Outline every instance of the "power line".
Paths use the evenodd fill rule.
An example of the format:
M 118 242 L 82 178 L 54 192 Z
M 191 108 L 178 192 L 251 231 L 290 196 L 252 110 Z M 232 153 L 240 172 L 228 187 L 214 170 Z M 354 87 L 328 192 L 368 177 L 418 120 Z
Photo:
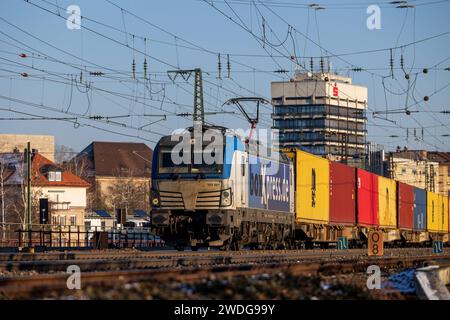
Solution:
M 331 3 L 320 1 L 320 7 L 329 10 L 338 10 L 361 9 L 365 9 L 370 4 L 366 2 L 349 2 Z M 313 3 L 303 2 L 305 3 L 291 2 L 285 2 L 263 1 L 267 6 L 276 8 L 295 9 L 310 9 Z M 437 4 L 449 2 L 449 0 L 426 1 L 423 3 L 417 3 L 417 0 L 410 0 L 409 3 L 414 3 L 414 6 L 429 6 Z M 380 6 L 380 8 L 389 8 L 393 9 L 398 8 L 390 1 L 378 1 L 374 3 Z M 228 0 L 229 3 L 233 4 L 251 6 L 253 0 Z M 225 3 L 225 0 L 210 0 L 219 3 Z M 204 1 L 202 0 L 195 0 L 198 1 Z
M 91 124 L 81 123 L 77 122 L 79 121 L 65 120 L 60 120 L 63 121 L 68 122 L 73 124 L 75 129 L 79 128 L 80 127 L 88 127 L 109 133 L 127 137 L 135 138 L 146 141 L 154 143 L 157 143 L 157 141 L 142 137 L 138 135 L 132 135 L 108 129 L 102 128 Z M 15 113 L 27 115 L 37 117 L 42 117 L 39 115 L 28 113 L 20 112 L 16 110 L 5 109 L 1 109 L 3 110 Z
M 167 66 L 169 66 L 173 68 L 178 69 L 178 68 L 173 65 L 172 64 L 155 57 L 153 57 L 135 48 L 131 48 L 130 46 L 119 41 L 109 36 L 103 34 L 91 28 L 89 28 L 84 25 L 81 27 L 93 33 L 109 40 L 115 43 L 137 52 L 143 55 L 159 62 Z M 65 19 L 65 18 L 53 12 L 30 1 L 25 1 L 28 3 L 47 12 L 57 16 L 63 19 Z M 209 81 L 205 80 L 205 82 L 215 86 L 219 86 L 218 85 Z M 223 89 L 235 95 L 237 95 L 236 93 L 230 90 L 226 89 Z

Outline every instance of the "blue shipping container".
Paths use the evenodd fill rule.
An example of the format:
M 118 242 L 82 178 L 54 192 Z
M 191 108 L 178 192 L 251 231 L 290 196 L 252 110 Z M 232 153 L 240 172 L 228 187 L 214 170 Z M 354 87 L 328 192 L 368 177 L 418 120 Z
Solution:
M 414 229 L 417 230 L 425 230 L 426 226 L 426 210 L 427 206 L 426 197 L 426 191 L 415 187 L 414 190 Z
M 277 161 L 262 159 L 256 156 L 250 155 L 249 160 L 249 207 L 277 211 L 290 212 L 290 202 L 291 196 L 290 165 L 287 163 L 281 163 Z

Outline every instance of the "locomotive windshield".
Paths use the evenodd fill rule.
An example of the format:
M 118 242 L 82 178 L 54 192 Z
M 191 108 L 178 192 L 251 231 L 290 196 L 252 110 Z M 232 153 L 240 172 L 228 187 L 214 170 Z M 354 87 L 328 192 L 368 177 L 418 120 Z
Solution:
M 172 155 L 172 147 L 167 146 L 165 147 L 161 146 L 159 153 L 159 173 L 167 173 L 188 174 L 211 173 L 219 173 L 219 174 L 223 172 L 224 152 L 224 148 L 222 151 L 222 155 L 220 155 L 220 161 L 216 161 L 210 165 L 209 162 L 204 160 L 207 155 L 217 160 L 215 153 L 208 151 L 201 152 L 195 153 L 192 147 L 188 163 L 183 162 L 179 164 L 175 164 L 173 160 L 173 156 L 178 156 L 183 159 L 183 150 L 179 151 L 179 155 Z

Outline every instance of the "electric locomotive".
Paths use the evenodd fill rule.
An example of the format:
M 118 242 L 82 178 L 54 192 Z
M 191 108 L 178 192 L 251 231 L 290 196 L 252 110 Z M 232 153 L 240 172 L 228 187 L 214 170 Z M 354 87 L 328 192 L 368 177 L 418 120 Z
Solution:
M 177 135 L 173 135 L 162 137 L 155 147 L 152 166 L 152 189 L 151 193 L 152 215 L 152 223 L 158 235 L 162 236 L 168 245 L 172 245 L 181 250 L 188 246 L 195 250 L 203 246 L 236 249 L 243 246 L 271 248 L 287 246 L 294 233 L 294 185 L 293 166 L 289 159 L 284 155 L 264 147 L 256 142 L 249 142 L 230 129 L 216 126 L 202 126 L 198 131 L 194 126 Z

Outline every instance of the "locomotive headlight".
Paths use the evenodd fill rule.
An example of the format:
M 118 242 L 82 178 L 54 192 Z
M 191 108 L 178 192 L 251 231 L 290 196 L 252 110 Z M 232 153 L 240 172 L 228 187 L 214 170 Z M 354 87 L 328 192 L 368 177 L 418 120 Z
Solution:
M 231 192 L 229 188 L 228 190 L 226 190 L 222 191 L 221 196 L 221 206 L 230 206 L 231 204 Z
M 152 190 L 151 195 L 151 203 L 153 207 L 159 207 L 160 205 L 160 201 L 159 194 L 156 190 Z

